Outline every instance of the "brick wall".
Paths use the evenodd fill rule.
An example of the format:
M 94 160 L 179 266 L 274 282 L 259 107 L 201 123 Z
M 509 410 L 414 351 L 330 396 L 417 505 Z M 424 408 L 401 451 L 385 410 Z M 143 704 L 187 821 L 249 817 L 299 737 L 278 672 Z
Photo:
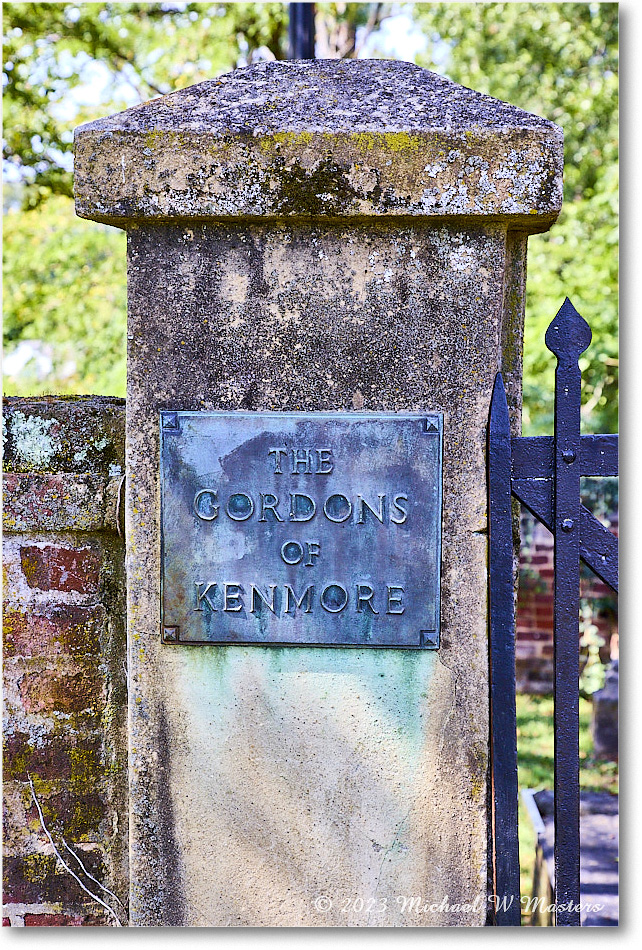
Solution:
M 5 399 L 3 424 L 4 462 L 3 494 L 5 723 L 4 728 L 4 926 L 116 926 L 127 921 L 127 822 L 124 546 L 119 533 L 119 494 L 124 466 L 124 401 L 100 398 Z
M 521 521 L 520 574 L 517 608 L 516 656 L 517 690 L 526 693 L 551 693 L 553 684 L 553 583 L 554 577 L 553 560 L 554 552 L 552 534 L 531 516 L 529 512 L 523 511 Z M 618 628 L 616 595 L 586 567 L 582 564 L 580 590 L 584 613 L 583 622 L 594 624 L 605 645 L 600 648 L 600 657 L 605 663 L 618 657 Z M 618 528 L 616 509 L 607 517 L 600 518 L 616 533 Z

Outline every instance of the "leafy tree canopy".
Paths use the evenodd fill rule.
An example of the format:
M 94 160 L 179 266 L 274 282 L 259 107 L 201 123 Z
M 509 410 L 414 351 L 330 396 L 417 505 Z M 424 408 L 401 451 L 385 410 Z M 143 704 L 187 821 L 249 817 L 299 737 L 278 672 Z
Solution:
M 418 3 L 412 8 L 415 21 L 429 39 L 426 50 L 418 56 L 418 63 L 446 74 L 449 78 L 551 120 L 563 128 L 565 139 L 564 207 L 559 219 L 548 234 L 530 238 L 524 356 L 524 429 L 532 434 L 552 431 L 554 371 L 555 359 L 543 346 L 544 331 L 567 295 L 592 327 L 594 341 L 580 363 L 583 370 L 583 423 L 588 431 L 617 431 L 617 247 L 618 141 L 617 68 L 618 7 L 616 3 Z
M 286 55 L 287 9 L 280 3 L 251 4 L 199 3 L 5 3 L 4 8 L 5 158 L 25 173 L 27 206 L 34 206 L 52 193 L 72 195 L 71 153 L 73 128 L 82 122 L 192 84 L 246 63 L 250 58 L 282 58 Z
M 199 3 L 4 3 L 5 162 L 9 211 L 5 219 L 5 342 L 10 356 L 23 341 L 36 340 L 47 347 L 54 369 L 42 380 L 21 370 L 7 387 L 13 392 L 60 391 L 123 393 L 125 309 L 122 234 L 74 219 L 72 203 L 72 129 L 76 125 L 259 59 L 283 58 L 287 51 L 287 6 L 280 3 Z M 592 326 L 595 342 L 583 359 L 585 426 L 596 432 L 617 429 L 617 3 L 452 3 L 395 5 L 380 3 L 325 3 L 316 5 L 317 56 L 360 56 L 368 39 L 370 55 L 377 55 L 381 26 L 392 14 L 404 13 L 426 39 L 416 61 L 461 83 L 553 120 L 565 129 L 565 209 L 550 234 L 530 238 L 525 361 L 525 431 L 550 432 L 554 359 L 543 346 L 543 332 L 567 294 Z
M 5 160 L 24 174 L 26 207 L 34 207 L 51 194 L 73 195 L 71 164 L 73 128 L 80 123 L 199 82 L 252 61 L 287 57 L 288 6 L 281 3 L 199 3 L 4 3 L 4 44 Z M 390 4 L 318 4 L 317 25 L 320 57 L 356 56 L 363 39 L 388 15 Z
M 14 208 L 5 214 L 4 309 L 5 391 L 8 395 L 36 395 L 44 393 L 125 395 L 126 379 L 126 277 L 125 270 L 126 240 L 124 232 L 75 217 L 72 200 L 64 196 L 56 196 L 25 213 Z

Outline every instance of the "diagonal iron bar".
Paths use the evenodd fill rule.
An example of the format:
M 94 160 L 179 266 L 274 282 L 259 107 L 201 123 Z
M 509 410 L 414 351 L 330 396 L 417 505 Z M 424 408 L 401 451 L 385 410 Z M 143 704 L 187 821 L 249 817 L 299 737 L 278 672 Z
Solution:
M 618 540 L 609 529 L 602 525 L 588 509 L 580 505 L 580 557 L 591 570 L 615 591 L 618 592 Z M 515 497 L 542 523 L 551 531 L 553 530 L 553 479 L 512 478 L 512 491 Z

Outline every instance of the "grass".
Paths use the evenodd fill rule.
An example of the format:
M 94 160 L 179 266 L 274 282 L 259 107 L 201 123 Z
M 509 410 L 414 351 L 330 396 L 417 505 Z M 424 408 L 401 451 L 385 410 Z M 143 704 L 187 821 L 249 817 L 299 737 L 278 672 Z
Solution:
M 553 789 L 553 697 L 519 694 L 517 698 L 518 777 L 520 790 L 526 788 L 536 789 Z M 591 703 L 580 697 L 580 785 L 582 790 L 618 792 L 618 768 L 616 763 L 600 760 L 594 757 L 590 729 Z M 535 834 L 525 807 L 520 797 L 519 820 L 520 882 L 522 895 L 530 895 L 532 890 L 535 849 Z

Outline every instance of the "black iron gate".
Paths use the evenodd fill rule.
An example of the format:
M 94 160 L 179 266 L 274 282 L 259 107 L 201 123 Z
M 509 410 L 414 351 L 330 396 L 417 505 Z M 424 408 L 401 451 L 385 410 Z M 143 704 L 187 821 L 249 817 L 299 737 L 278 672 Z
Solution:
M 554 436 L 529 438 L 510 436 L 507 401 L 501 374 L 497 374 L 491 404 L 488 434 L 490 677 L 492 829 L 491 857 L 494 921 L 497 926 L 519 926 L 521 911 L 519 885 L 517 748 L 516 744 L 514 571 L 511 502 L 513 496 L 554 534 L 554 761 L 555 879 L 556 926 L 580 926 L 579 729 L 579 579 L 580 559 L 616 592 L 618 588 L 618 540 L 580 502 L 580 477 L 618 475 L 618 437 L 614 435 L 580 435 L 581 374 L 577 360 L 590 344 L 592 331 L 567 298 L 546 332 L 546 346 L 556 357 Z

